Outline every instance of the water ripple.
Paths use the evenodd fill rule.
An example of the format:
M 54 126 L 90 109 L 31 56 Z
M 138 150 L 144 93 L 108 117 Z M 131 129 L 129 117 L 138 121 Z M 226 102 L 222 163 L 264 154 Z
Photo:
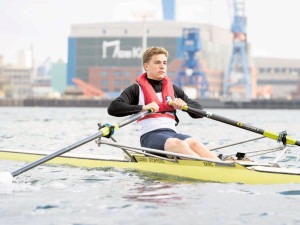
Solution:
M 286 191 L 278 192 L 279 194 L 284 195 L 294 195 L 292 196 L 296 195 L 300 195 L 300 190 L 289 190 L 291 191 Z
M 59 208 L 59 206 L 57 205 L 49 205 L 51 204 L 47 205 L 37 206 L 34 211 L 39 210 L 46 210 L 55 208 Z

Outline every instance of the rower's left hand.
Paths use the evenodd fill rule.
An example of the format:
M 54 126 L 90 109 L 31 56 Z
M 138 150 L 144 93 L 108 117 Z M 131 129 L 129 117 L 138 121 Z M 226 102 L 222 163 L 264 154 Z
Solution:
M 183 108 L 183 106 L 187 105 L 186 102 L 179 98 L 174 98 L 173 102 L 173 106 L 175 109 L 182 110 Z

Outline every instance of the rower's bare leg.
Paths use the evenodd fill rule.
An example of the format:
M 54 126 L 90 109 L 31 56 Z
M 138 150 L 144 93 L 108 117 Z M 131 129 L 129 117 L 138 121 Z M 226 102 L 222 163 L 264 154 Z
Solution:
M 214 159 L 215 160 L 220 160 L 219 157 L 212 152 L 210 151 L 202 144 L 197 140 L 193 138 L 187 138 L 187 139 L 183 141 L 187 142 L 192 151 L 193 151 L 201 157 L 206 158 Z
M 171 152 L 183 154 L 194 156 L 199 156 L 198 154 L 191 149 L 188 143 L 179 139 L 175 138 L 168 138 L 164 146 L 164 149 Z

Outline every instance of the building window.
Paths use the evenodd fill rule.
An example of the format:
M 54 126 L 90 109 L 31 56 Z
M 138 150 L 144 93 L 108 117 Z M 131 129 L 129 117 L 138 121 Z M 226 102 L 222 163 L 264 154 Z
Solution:
M 108 72 L 106 71 L 101 71 L 100 74 L 100 76 L 104 77 L 108 76 Z
M 108 80 L 101 80 L 101 85 L 106 86 L 108 85 Z
M 131 75 L 129 71 L 123 71 L 124 76 L 130 77 L 129 76 Z
M 129 80 L 123 80 L 123 84 L 126 86 L 130 85 L 131 83 L 131 81 Z
M 275 73 L 280 74 L 284 72 L 284 69 L 282 68 L 275 68 Z
M 259 68 L 259 73 L 261 74 L 265 73 L 265 69 L 263 68 Z
M 173 77 L 175 77 L 175 73 L 172 71 L 168 71 L 168 76 Z
M 116 70 L 115 72 L 114 70 L 114 75 L 116 76 L 120 76 L 121 74 L 121 72 Z
M 271 73 L 272 71 L 272 69 L 270 68 L 266 68 L 266 73 Z
M 115 86 L 119 86 L 121 84 L 121 80 L 114 80 L 114 82 Z
M 291 68 L 290 71 L 291 71 L 291 75 L 294 75 L 299 74 L 298 71 L 298 69 L 296 68 Z

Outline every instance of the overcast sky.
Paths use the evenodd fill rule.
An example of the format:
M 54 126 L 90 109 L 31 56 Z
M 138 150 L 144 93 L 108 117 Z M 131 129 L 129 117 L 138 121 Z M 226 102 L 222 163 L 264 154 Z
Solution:
M 60 59 L 67 60 L 67 40 L 70 33 L 71 24 L 86 23 L 93 23 L 111 21 L 140 20 L 133 16 L 137 11 L 146 10 L 154 12 L 151 20 L 162 20 L 162 11 L 161 0 L 43 0 L 0 0 L 0 54 L 4 56 L 4 63 L 12 63 L 16 62 L 16 56 L 18 51 L 22 49 L 29 50 L 31 44 L 33 44 L 37 65 L 49 56 L 54 61 Z M 246 0 L 246 9 L 248 42 L 251 43 L 253 56 L 261 56 L 283 58 L 293 58 L 300 59 L 300 31 L 299 27 L 300 15 L 299 11 L 300 5 L 300 0 Z M 228 6 L 232 0 L 176 0 L 176 21 L 208 22 L 229 29 L 231 21 L 231 14 L 232 8 Z

